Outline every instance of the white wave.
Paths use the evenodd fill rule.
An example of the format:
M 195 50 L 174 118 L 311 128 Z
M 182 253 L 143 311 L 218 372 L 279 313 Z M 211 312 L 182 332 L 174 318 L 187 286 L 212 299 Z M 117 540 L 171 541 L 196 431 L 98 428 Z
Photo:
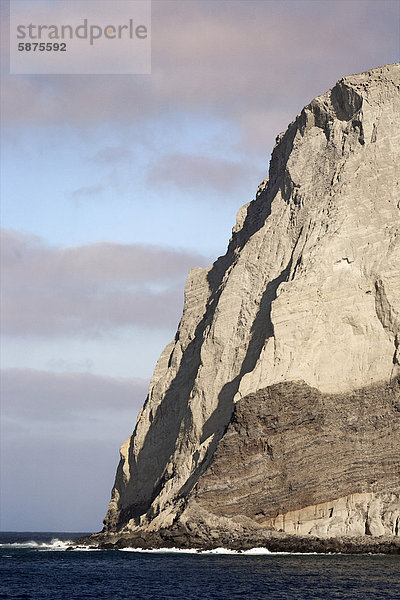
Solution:
M 203 554 L 217 554 L 242 555 L 246 555 L 261 554 L 259 555 L 267 554 L 271 554 L 271 552 L 265 548 L 255 548 L 244 551 L 233 550 L 221 547 L 214 549 L 200 552 Z
M 33 549 L 43 551 L 50 550 L 54 551 L 61 550 L 66 550 L 73 545 L 73 540 L 60 540 L 55 538 L 48 542 L 39 542 L 32 540 L 23 542 L 5 543 L 0 544 L 0 548 L 19 549 Z
M 171 548 L 146 549 L 142 548 L 120 548 L 119 551 L 126 552 L 146 553 L 163 554 L 173 553 L 180 554 L 212 555 L 226 555 L 249 556 L 276 556 L 281 555 L 294 556 L 292 555 L 301 556 L 321 554 L 316 552 L 273 552 L 264 547 L 256 547 L 243 551 L 230 549 L 221 547 L 209 550 L 200 550 L 192 548 L 186 549 L 176 548 Z
M 256 548 L 252 548 L 243 552 L 243 554 L 250 555 L 256 555 L 275 554 L 272 552 L 264 547 L 254 547 Z
M 314 552 L 306 553 L 276 552 L 272 552 L 264 547 L 257 547 L 242 551 L 221 547 L 209 550 L 200 550 L 193 548 L 183 549 L 174 547 L 172 548 L 159 548 L 155 549 L 133 548 L 126 547 L 118 550 L 122 552 L 150 553 L 157 554 L 167 554 L 171 553 L 176 554 L 213 555 L 263 556 L 292 555 L 302 555 L 319 554 Z M 0 543 L 0 548 L 7 549 L 31 549 L 39 551 L 64 551 L 68 550 L 75 551 L 101 551 L 102 549 L 95 546 L 75 545 L 74 540 L 61 540 L 57 538 L 53 538 L 50 542 L 38 542 L 33 540 L 24 542 L 4 543 Z
M 221 547 L 208 550 L 200 550 L 192 548 L 187 549 L 183 549 L 173 547 L 173 548 L 146 549 L 140 548 L 121 548 L 120 551 L 129 552 L 137 552 L 142 553 L 142 552 L 163 554 L 166 553 L 190 554 L 213 555 L 254 555 L 277 554 L 272 552 L 265 548 L 254 548 L 244 551 L 233 550 Z
M 172 553 L 197 554 L 200 552 L 198 550 L 194 549 L 167 548 L 150 549 L 138 548 L 132 548 L 128 547 L 126 548 L 122 548 L 118 549 L 119 551 L 126 552 L 149 553 L 159 554 Z
M 40 551 L 64 551 L 68 550 L 79 551 L 95 551 L 100 549 L 94 546 L 75 545 L 74 540 L 60 540 L 55 538 L 48 542 L 38 542 L 33 540 L 24 542 L 4 543 L 0 543 L 0 548 L 7 549 L 30 549 Z
M 87 546 L 81 545 L 83 546 L 77 545 L 79 546 L 73 545 L 72 546 L 70 549 L 74 551 L 91 551 L 89 552 L 96 551 L 101 551 L 102 549 L 95 546 Z

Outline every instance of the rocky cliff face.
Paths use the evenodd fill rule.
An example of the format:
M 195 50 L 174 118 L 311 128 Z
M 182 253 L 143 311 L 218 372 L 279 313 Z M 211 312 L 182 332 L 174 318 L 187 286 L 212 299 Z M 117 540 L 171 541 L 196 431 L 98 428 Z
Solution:
M 290 534 L 327 536 L 399 534 L 400 502 L 400 398 L 397 380 L 400 374 L 400 136 L 400 64 L 395 64 L 341 79 L 332 90 L 312 101 L 278 138 L 270 163 L 269 177 L 259 188 L 255 199 L 240 209 L 226 255 L 218 259 L 209 269 L 193 268 L 186 283 L 184 312 L 174 341 L 165 348 L 155 368 L 148 395 L 133 434 L 124 444 L 103 532 L 110 535 L 157 531 L 181 525 L 187 531 L 199 529 L 232 532 L 281 530 Z
M 278 383 L 241 399 L 236 405 L 232 419 L 215 453 L 211 464 L 200 477 L 180 520 L 189 525 L 199 517 L 217 531 L 225 529 L 224 518 L 232 519 L 236 526 L 230 528 L 237 531 L 239 524 L 255 529 L 262 527 L 291 534 L 325 536 L 399 535 L 400 522 L 399 484 L 400 462 L 400 383 L 394 380 L 391 384 L 376 384 L 349 393 L 323 394 L 303 383 Z

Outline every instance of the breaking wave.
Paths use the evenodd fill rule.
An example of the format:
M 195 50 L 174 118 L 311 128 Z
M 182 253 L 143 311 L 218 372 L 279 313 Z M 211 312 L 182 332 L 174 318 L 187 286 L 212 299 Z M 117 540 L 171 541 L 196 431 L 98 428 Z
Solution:
M 64 551 L 68 550 L 81 551 L 93 551 L 98 549 L 94 547 L 80 546 L 75 544 L 74 540 L 61 540 L 57 538 L 53 538 L 50 542 L 38 542 L 33 540 L 20 542 L 4 543 L 0 543 L 0 549 L 10 549 L 19 550 L 28 549 L 40 551 Z
M 242 551 L 219 547 L 215 549 L 209 550 L 185 549 L 175 548 L 146 549 L 140 548 L 122 548 L 118 551 L 126 552 L 149 553 L 161 554 L 170 553 L 185 554 L 208 555 L 234 555 L 243 556 L 247 555 L 251 556 L 264 555 L 269 555 L 273 556 L 280 555 L 293 555 L 293 553 L 285 552 L 272 552 L 266 548 L 262 547 L 258 547 Z M 312 555 L 317 553 L 308 553 Z
M 121 552 L 161 554 L 224 555 L 251 556 L 263 556 L 267 555 L 274 556 L 280 555 L 307 554 L 318 554 L 314 552 L 306 553 L 280 552 L 272 552 L 264 547 L 257 547 L 241 551 L 221 547 L 208 550 L 201 550 L 194 548 L 183 549 L 181 548 L 159 548 L 155 549 L 135 548 L 128 547 L 117 549 Z M 35 541 L 35 540 L 16 542 L 0 543 L 0 549 L 18 550 L 51 551 L 83 551 L 85 552 L 100 551 L 103 549 L 92 546 L 77 545 L 75 541 L 70 539 L 64 540 L 54 538 L 49 541 Z
M 0 543 L 0 548 L 19 549 L 53 550 L 65 550 L 73 545 L 73 540 L 61 540 L 57 538 L 53 538 L 50 542 L 38 542 L 33 540 L 20 542 L 4 543 Z

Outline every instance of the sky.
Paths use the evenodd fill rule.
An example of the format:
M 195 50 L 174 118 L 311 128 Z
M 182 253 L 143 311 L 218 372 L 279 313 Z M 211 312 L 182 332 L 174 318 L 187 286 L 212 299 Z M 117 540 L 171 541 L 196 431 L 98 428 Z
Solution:
M 9 75 L 8 0 L 1 0 L 1 228 L 2 295 L 1 384 L 2 434 L 1 530 L 26 531 L 99 531 L 107 508 L 122 442 L 131 434 L 158 356 L 175 334 L 182 310 L 185 279 L 191 267 L 206 267 L 225 252 L 239 207 L 254 198 L 259 183 L 265 178 L 275 138 L 314 97 L 328 91 L 341 77 L 399 60 L 399 1 L 387 0 L 153 0 L 151 23 L 152 69 L 149 75 Z M 65 1 L 67 11 L 73 11 L 73 0 Z

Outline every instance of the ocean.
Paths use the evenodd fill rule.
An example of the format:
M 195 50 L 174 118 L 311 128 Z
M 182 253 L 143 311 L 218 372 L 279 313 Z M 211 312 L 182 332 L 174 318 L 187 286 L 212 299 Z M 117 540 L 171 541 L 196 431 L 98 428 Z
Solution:
M 72 541 L 85 533 L 4 533 L 0 534 L 1 580 L 0 599 L 65 600 L 99 599 L 122 600 L 296 600 L 400 600 L 400 556 L 362 555 L 275 554 L 260 549 L 242 553 L 219 550 L 203 553 L 185 551 L 81 550 L 67 551 Z

